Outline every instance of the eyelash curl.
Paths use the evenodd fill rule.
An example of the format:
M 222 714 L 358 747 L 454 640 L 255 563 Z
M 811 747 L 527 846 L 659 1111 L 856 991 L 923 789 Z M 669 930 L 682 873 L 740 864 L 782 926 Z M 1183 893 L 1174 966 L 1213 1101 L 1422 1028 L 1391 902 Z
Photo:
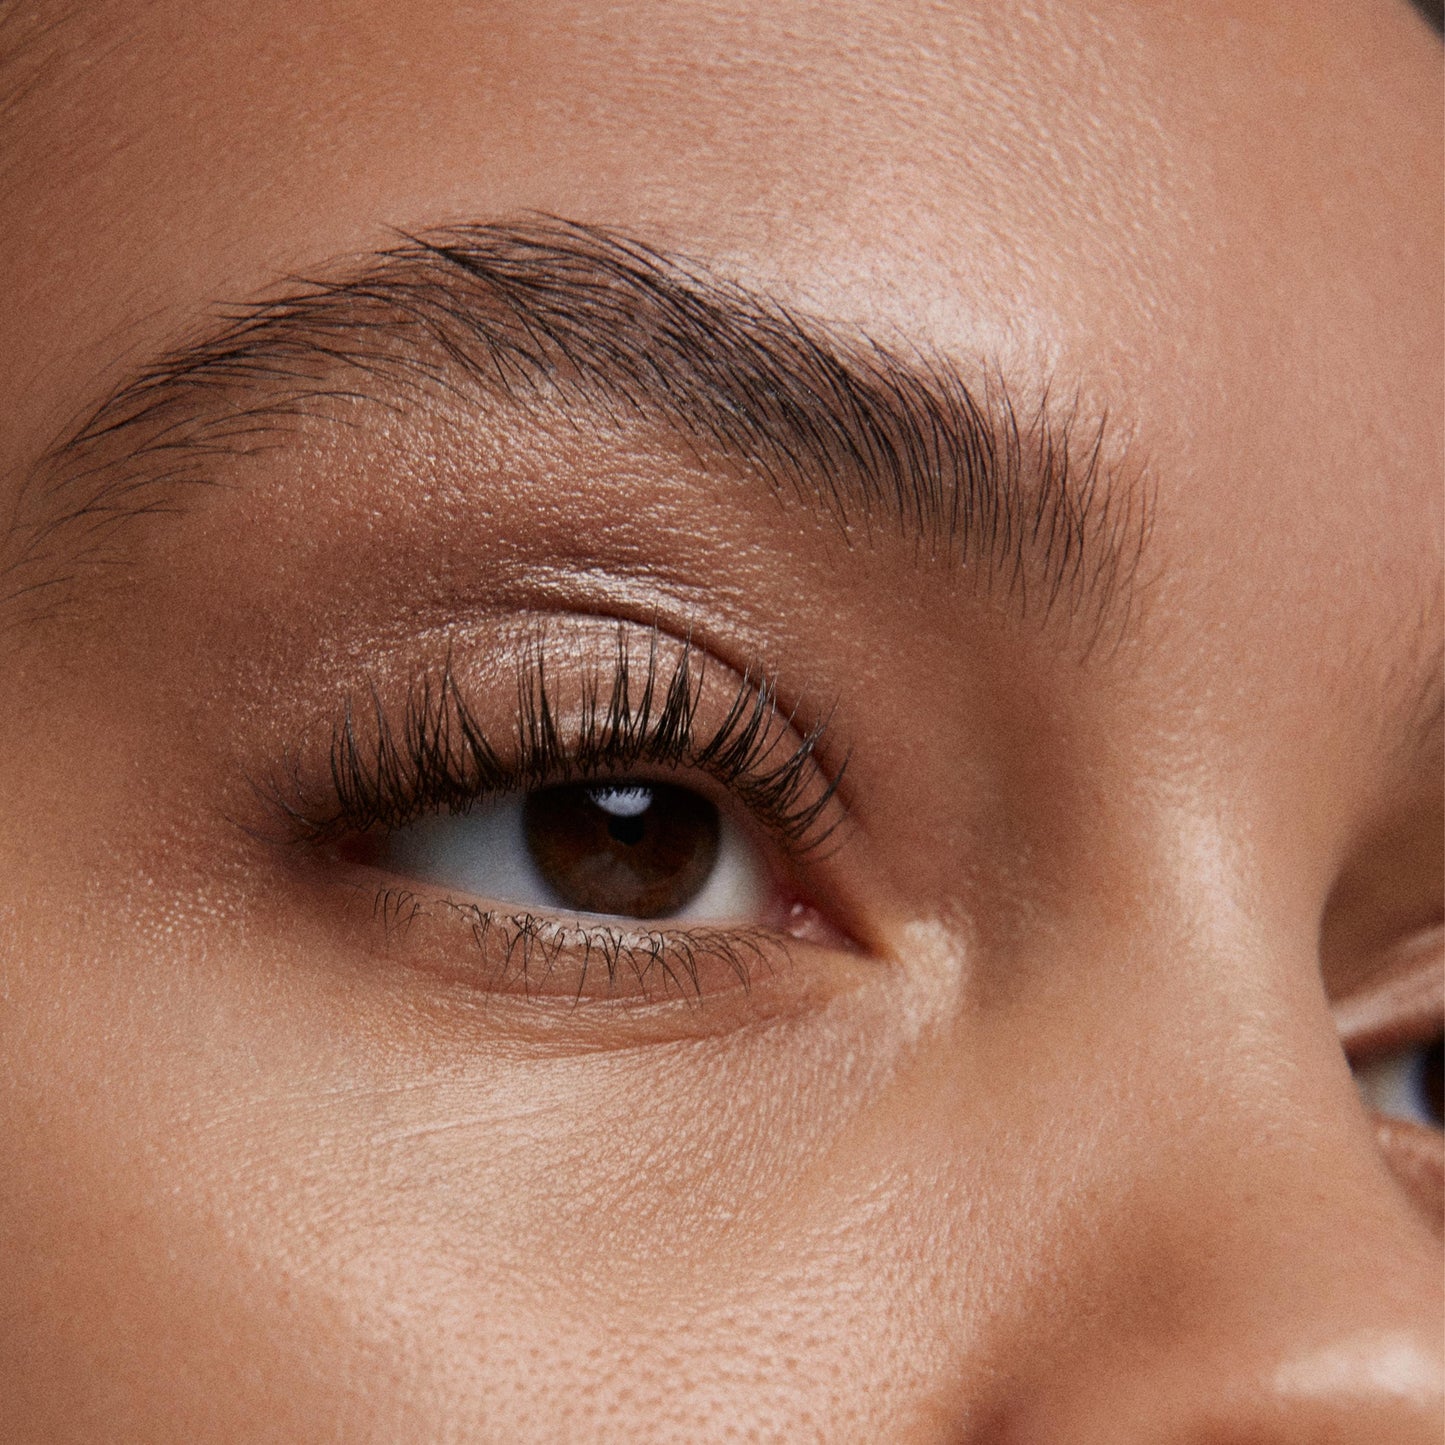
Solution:
M 449 655 L 439 674 L 424 675 L 410 687 L 398 717 L 389 713 L 375 687 L 362 713 L 349 698 L 332 732 L 321 781 L 308 784 L 294 760 L 283 783 L 264 788 L 298 841 L 319 846 L 404 827 L 433 812 L 465 813 L 492 798 L 548 785 L 649 773 L 704 775 L 734 797 L 794 861 L 817 854 L 846 816 L 837 792 L 847 760 L 827 779 L 816 760 L 828 724 L 826 716 L 798 736 L 771 680 L 744 674 L 719 723 L 708 728 L 699 720 L 707 663 L 684 641 L 669 671 L 659 656 L 658 633 L 650 633 L 644 663 L 637 661 L 620 626 L 610 670 L 586 674 L 574 722 L 566 722 L 551 692 L 544 643 L 535 642 L 517 667 L 515 724 L 509 746 L 499 747 L 489 738 L 466 700 Z M 746 987 L 752 967 L 786 939 L 766 929 L 582 925 L 450 900 L 425 901 L 410 889 L 388 886 L 378 893 L 373 911 L 391 937 L 439 910 L 462 918 L 485 961 L 493 982 L 518 980 L 528 993 L 559 972 L 559 958 L 569 956 L 579 996 L 590 973 L 605 971 L 610 994 L 622 983 L 646 992 L 654 986 L 666 994 L 701 995 L 700 964 L 720 964 Z

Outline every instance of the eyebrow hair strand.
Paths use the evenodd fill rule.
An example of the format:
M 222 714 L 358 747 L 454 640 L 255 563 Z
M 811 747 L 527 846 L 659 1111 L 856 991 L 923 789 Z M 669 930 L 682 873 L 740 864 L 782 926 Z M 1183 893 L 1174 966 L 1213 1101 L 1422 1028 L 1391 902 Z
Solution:
M 125 537 L 144 519 L 185 510 L 187 493 L 219 483 L 226 459 L 280 443 L 289 427 L 319 416 L 340 421 L 338 403 L 365 402 L 399 413 L 439 392 L 473 407 L 490 401 L 565 416 L 581 411 L 661 426 L 831 518 L 850 540 L 888 524 L 927 553 L 1006 593 L 1023 615 L 1092 615 L 1094 640 L 1130 589 L 1147 538 L 1149 507 L 1137 474 L 1120 486 L 1118 465 L 1109 468 L 1103 419 L 1076 445 L 1081 408 L 1055 409 L 1045 386 L 1033 407 L 1021 409 L 997 368 L 970 387 L 956 362 L 921 352 L 905 355 L 858 330 L 824 325 L 757 291 L 619 232 L 549 217 L 409 234 L 339 278 L 295 282 L 289 295 L 232 309 L 212 334 L 160 357 L 105 399 L 31 473 L 0 549 L 0 621 L 26 603 L 51 603 L 86 572 L 122 561 Z

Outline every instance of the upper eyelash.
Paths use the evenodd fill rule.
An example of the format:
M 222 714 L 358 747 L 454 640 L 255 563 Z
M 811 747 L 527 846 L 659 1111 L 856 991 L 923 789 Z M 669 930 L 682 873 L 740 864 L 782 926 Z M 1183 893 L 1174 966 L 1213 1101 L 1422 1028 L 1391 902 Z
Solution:
M 775 756 L 794 719 L 780 710 L 773 682 L 744 675 L 721 723 L 700 737 L 697 720 L 706 663 L 696 664 L 691 642 L 685 642 L 669 676 L 661 675 L 656 634 L 651 634 L 640 684 L 625 633 L 620 629 L 610 680 L 604 690 L 595 672 L 584 679 L 579 722 L 566 730 L 549 693 L 544 649 L 539 642 L 518 669 L 516 721 L 512 748 L 498 751 L 475 720 L 448 658 L 440 674 L 423 677 L 409 692 L 398 728 L 375 689 L 371 689 L 369 728 L 362 728 L 349 698 L 331 736 L 326 787 L 319 798 L 293 767 L 289 788 L 269 788 L 271 798 L 309 841 L 323 841 L 373 828 L 400 829 L 430 811 L 463 812 L 485 798 L 549 784 L 620 774 L 639 766 L 696 769 L 735 794 L 763 826 L 797 855 L 817 850 L 843 819 L 838 791 L 847 759 L 832 778 L 820 781 L 817 755 L 829 722 L 826 717 L 809 728 L 787 756 Z

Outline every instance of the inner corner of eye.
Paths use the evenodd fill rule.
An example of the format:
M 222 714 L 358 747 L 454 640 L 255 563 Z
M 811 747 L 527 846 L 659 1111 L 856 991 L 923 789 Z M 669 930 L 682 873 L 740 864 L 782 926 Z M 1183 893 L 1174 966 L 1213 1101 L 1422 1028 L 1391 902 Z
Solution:
M 488 800 L 465 812 L 429 816 L 379 838 L 368 862 L 392 874 L 530 911 L 589 914 L 643 921 L 758 924 L 777 908 L 770 872 L 755 845 L 708 797 L 682 785 L 648 780 L 622 779 L 558 784 Z

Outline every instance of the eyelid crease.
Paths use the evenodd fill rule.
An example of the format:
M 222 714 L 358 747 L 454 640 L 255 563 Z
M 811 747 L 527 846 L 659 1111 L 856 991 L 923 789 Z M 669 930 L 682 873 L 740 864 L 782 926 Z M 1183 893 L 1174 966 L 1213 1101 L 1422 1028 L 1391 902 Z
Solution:
M 430 812 L 465 812 L 484 799 L 555 783 L 622 776 L 632 769 L 693 770 L 735 794 L 762 827 L 794 857 L 815 855 L 847 816 L 839 790 L 848 758 L 828 778 L 818 760 L 831 711 L 800 735 L 792 732 L 796 714 L 782 712 L 773 681 L 745 672 L 720 721 L 704 730 L 699 719 L 707 668 L 689 640 L 683 641 L 670 674 L 661 669 L 658 632 L 650 630 L 640 678 L 625 626 L 619 626 L 609 679 L 592 670 L 584 676 L 576 722 L 569 727 L 551 694 L 545 644 L 538 639 L 517 666 L 515 733 L 509 747 L 494 746 L 468 703 L 448 655 L 439 675 L 427 673 L 408 691 L 398 726 L 374 685 L 362 717 L 348 697 L 332 732 L 322 781 L 307 781 L 298 753 L 283 773 L 258 789 L 302 841 L 324 843 L 376 829 L 395 830 Z M 788 752 L 782 748 L 791 733 L 797 740 Z

